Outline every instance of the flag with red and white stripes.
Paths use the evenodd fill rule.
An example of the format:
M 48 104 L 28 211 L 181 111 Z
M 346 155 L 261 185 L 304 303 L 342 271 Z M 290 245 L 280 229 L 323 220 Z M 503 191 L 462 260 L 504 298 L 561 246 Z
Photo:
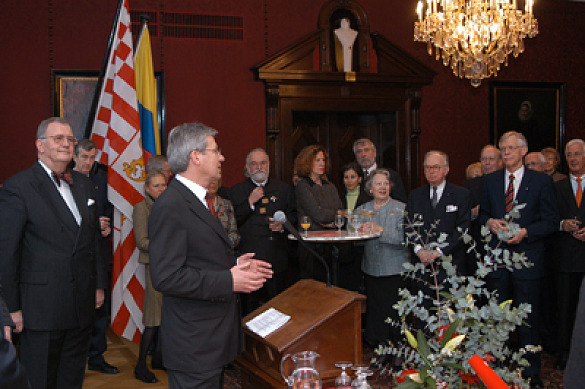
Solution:
M 108 200 L 114 205 L 113 229 L 112 312 L 112 330 L 122 336 L 138 343 L 143 329 L 142 312 L 144 289 L 144 267 L 139 265 L 137 248 L 133 229 L 132 216 L 133 206 L 143 200 L 143 188 L 145 173 L 141 143 L 135 79 L 131 24 L 128 0 L 120 0 L 124 3 L 119 9 L 115 31 L 94 120 L 91 137 L 99 150 L 97 160 L 108 166 Z

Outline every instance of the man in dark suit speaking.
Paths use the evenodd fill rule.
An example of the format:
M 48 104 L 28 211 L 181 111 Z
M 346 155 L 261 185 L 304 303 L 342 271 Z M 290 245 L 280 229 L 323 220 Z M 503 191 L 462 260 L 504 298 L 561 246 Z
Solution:
M 218 131 L 199 123 L 187 123 L 174 128 L 169 134 L 167 156 L 172 170 L 176 175 L 166 190 L 155 202 L 149 218 L 150 258 L 151 276 L 154 287 L 164 294 L 161 325 L 160 329 L 164 364 L 168 371 L 170 388 L 222 388 L 223 367 L 234 359 L 241 343 L 241 326 L 236 292 L 251 292 L 259 289 L 272 274 L 269 263 L 253 259 L 253 253 L 245 254 L 236 259 L 230 239 L 221 224 L 207 208 L 205 198 L 208 186 L 220 178 L 221 163 L 224 158 L 214 138 Z
M 559 217 L 554 185 L 551 177 L 543 173 L 527 169 L 523 166 L 523 157 L 527 154 L 528 145 L 524 136 L 518 132 L 510 131 L 501 136 L 499 143 L 505 168 L 485 176 L 480 207 L 480 222 L 496 234 L 501 230 L 508 231 L 508 221 L 504 218 L 513 208 L 514 203 L 526 205 L 520 212 L 520 218 L 512 222 L 519 224 L 520 230 L 516 235 L 502 242 L 500 248 L 509 250 L 513 253 L 523 253 L 534 266 L 513 271 L 498 269 L 488 275 L 487 285 L 490 290 L 497 290 L 499 303 L 512 298 L 515 304 L 530 303 L 533 309 L 526 319 L 527 325 L 521 326 L 518 330 L 520 346 L 539 345 L 539 316 L 541 285 L 544 272 L 544 238 L 559 228 Z M 527 353 L 526 358 L 530 364 L 523 372 L 524 378 L 530 378 L 531 388 L 542 388 L 542 382 L 538 375 L 540 370 L 540 353 Z M 497 244 L 498 239 L 492 239 L 492 244 Z
M 71 160 L 76 140 L 69 124 L 63 118 L 50 118 L 40 123 L 36 140 L 38 163 L 6 180 L 0 192 L 0 270 L 3 282 L 5 299 L 17 332 L 22 332 L 20 358 L 27 372 L 32 388 L 82 388 L 85 365 L 95 310 L 103 304 L 106 285 L 104 264 L 98 243 L 100 231 L 93 186 L 90 180 L 80 173 L 65 171 Z

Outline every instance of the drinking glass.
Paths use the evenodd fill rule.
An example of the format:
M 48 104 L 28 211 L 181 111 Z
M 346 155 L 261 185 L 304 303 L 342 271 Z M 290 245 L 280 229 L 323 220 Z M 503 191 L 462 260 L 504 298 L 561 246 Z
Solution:
M 354 213 L 351 217 L 351 225 L 354 230 L 355 235 L 358 235 L 358 230 L 360 227 L 362 222 L 361 221 L 360 215 Z
M 338 229 L 338 233 L 342 234 L 341 233 L 341 229 L 344 224 L 344 218 L 342 214 L 341 213 L 337 213 L 339 214 L 336 214 L 334 222 L 335 225 Z
M 351 377 L 347 374 L 346 369 L 347 368 L 352 366 L 352 362 L 348 361 L 341 361 L 335 363 L 335 366 L 341 368 L 342 370 L 341 374 L 337 377 L 335 383 L 336 387 L 340 389 L 343 388 L 350 388 L 352 382 Z
M 310 228 L 311 224 L 311 220 L 309 216 L 303 216 L 301 220 L 301 226 L 304 230 L 304 237 L 308 237 L 308 229 Z

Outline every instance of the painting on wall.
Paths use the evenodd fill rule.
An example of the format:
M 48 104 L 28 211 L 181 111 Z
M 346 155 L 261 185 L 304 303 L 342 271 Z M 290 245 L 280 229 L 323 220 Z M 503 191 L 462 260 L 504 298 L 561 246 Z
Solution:
M 529 151 L 539 151 L 546 147 L 553 147 L 563 154 L 565 130 L 565 83 L 515 82 L 505 82 L 493 81 L 490 85 L 491 137 L 492 144 L 497 144 L 499 138 L 503 133 L 513 130 L 521 133 L 527 138 Z
M 75 136 L 79 139 L 85 138 L 87 134 L 86 130 L 98 80 L 99 72 L 91 70 L 86 71 L 70 70 L 52 70 L 53 94 L 53 115 L 67 119 L 71 125 Z M 161 145 L 164 145 L 165 138 L 164 123 L 164 78 L 162 72 L 155 72 L 155 76 L 157 83 L 158 108 L 159 126 L 161 137 Z

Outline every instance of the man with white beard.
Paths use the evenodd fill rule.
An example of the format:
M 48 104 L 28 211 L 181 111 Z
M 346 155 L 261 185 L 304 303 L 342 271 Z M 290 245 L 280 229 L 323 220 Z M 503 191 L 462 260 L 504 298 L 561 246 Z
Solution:
M 272 263 L 273 278 L 268 280 L 260 290 L 245 296 L 244 313 L 245 315 L 284 290 L 286 274 L 288 267 L 289 243 L 282 225 L 271 219 L 276 211 L 283 211 L 292 225 L 296 225 L 296 204 L 292 187 L 281 181 L 269 177 L 270 165 L 268 154 L 262 148 L 255 148 L 249 152 L 246 158 L 245 174 L 248 178 L 230 189 L 230 197 L 234 208 L 241 239 L 238 250 L 242 252 L 254 252 L 256 258 Z

